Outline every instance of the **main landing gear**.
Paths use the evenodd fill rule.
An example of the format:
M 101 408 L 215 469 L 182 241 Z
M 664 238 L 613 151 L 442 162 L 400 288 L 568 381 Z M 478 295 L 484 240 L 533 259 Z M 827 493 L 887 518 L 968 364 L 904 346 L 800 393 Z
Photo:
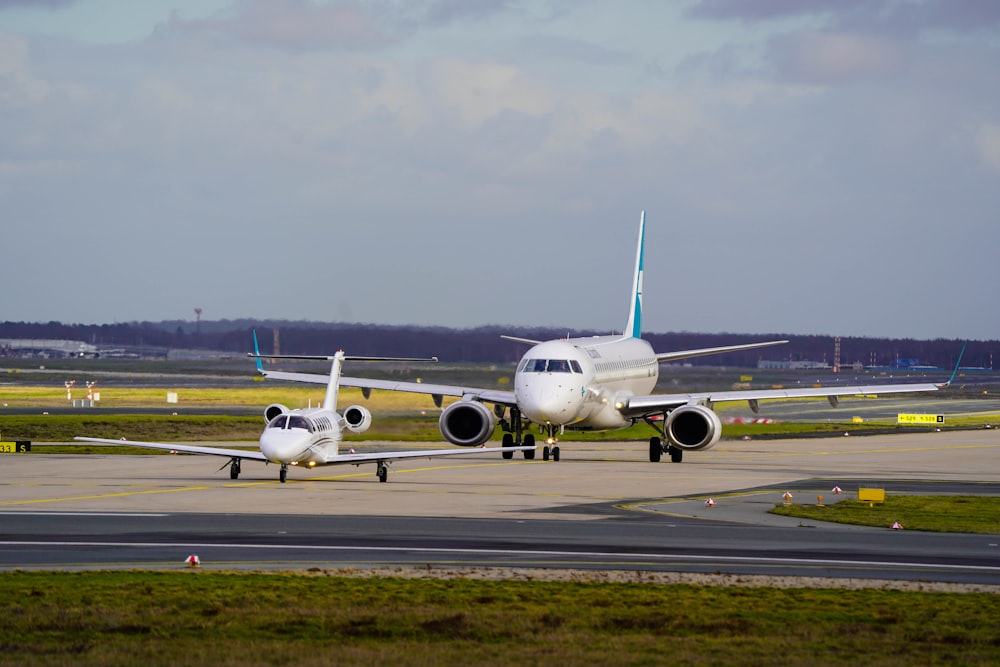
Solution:
M 502 447 L 509 447 L 522 446 L 531 447 L 535 447 L 535 439 L 533 435 L 529 434 L 522 438 L 522 424 L 520 415 L 520 411 L 515 407 L 511 407 L 511 424 L 501 419 L 500 425 L 504 432 L 502 439 Z M 534 460 L 536 451 L 533 449 L 523 451 L 524 458 L 527 460 Z M 514 452 L 502 452 L 501 454 L 504 459 L 512 459 Z M 510 431 L 512 425 L 513 427 L 513 432 Z
M 683 450 L 675 446 L 671 445 L 664 446 L 659 436 L 652 436 L 649 442 L 649 461 L 655 463 L 660 462 L 662 454 L 669 454 L 672 463 L 682 463 Z
M 228 464 L 224 464 L 219 470 L 221 470 L 227 466 L 225 465 L 229 465 L 230 471 L 230 478 L 234 480 L 238 479 L 239 475 L 241 471 L 241 459 L 234 457 Z
M 384 483 L 387 481 L 388 471 L 387 465 L 383 462 L 380 461 L 377 466 L 376 473 L 378 479 L 380 483 Z

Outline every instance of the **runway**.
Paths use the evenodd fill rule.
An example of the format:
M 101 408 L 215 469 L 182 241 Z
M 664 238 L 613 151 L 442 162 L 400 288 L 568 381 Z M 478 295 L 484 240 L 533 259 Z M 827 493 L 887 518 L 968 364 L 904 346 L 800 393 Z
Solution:
M 277 467 L 245 463 L 241 480 L 232 481 L 214 458 L 189 456 L 81 456 L 36 454 L 3 456 L 0 485 L 0 569 L 178 568 L 189 553 L 197 552 L 206 569 L 294 569 L 392 566 L 562 568 L 790 575 L 1000 584 L 1000 535 L 939 534 L 852 527 L 774 517 L 766 513 L 788 491 L 808 502 L 836 485 L 853 494 L 858 485 L 880 486 L 890 492 L 1000 494 L 1000 430 L 776 441 L 728 441 L 707 452 L 687 453 L 684 464 L 648 463 L 645 443 L 563 443 L 562 462 L 508 461 L 473 455 L 395 464 L 386 484 L 377 483 L 372 466 L 290 471 L 288 484 L 277 483 Z M 401 443 L 357 443 L 357 448 L 398 448 Z

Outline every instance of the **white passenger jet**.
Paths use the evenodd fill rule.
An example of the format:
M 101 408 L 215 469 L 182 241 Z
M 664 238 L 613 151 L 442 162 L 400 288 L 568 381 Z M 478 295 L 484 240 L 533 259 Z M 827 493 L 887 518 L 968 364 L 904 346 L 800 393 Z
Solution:
M 443 438 L 458 446 L 479 447 L 490 439 L 498 422 L 502 429 L 503 457 L 512 457 L 511 447 L 522 444 L 532 447 L 524 451 L 525 458 L 534 458 L 535 435 L 521 433 L 533 423 L 547 437 L 542 458 L 560 460 L 557 437 L 566 430 L 597 430 L 620 429 L 644 421 L 659 433 L 649 439 L 649 460 L 656 463 L 667 453 L 673 463 L 681 462 L 684 450 L 707 450 L 720 440 L 722 428 L 714 403 L 744 401 L 757 413 L 759 400 L 825 396 L 835 408 L 838 396 L 935 391 L 950 384 L 907 384 L 771 390 L 750 390 L 671 394 L 650 394 L 658 381 L 659 363 L 788 343 L 784 340 L 660 353 L 641 337 L 645 211 L 641 213 L 639 235 L 628 319 L 623 334 L 542 341 L 506 336 L 502 337 L 531 345 L 516 367 L 513 391 L 344 377 L 341 385 L 362 388 L 366 398 L 372 388 L 430 394 L 440 408 L 443 395 L 461 398 L 443 410 L 438 423 Z M 269 378 L 306 382 L 325 382 L 325 376 L 277 371 L 261 371 Z
M 424 359 L 411 359 L 368 357 L 347 357 L 342 350 L 328 357 L 274 356 L 268 358 L 314 359 L 321 358 L 332 362 L 323 404 L 317 408 L 291 410 L 282 404 L 271 404 L 264 411 L 266 426 L 259 439 L 259 451 L 188 445 L 83 437 L 75 437 L 77 441 L 117 445 L 127 445 L 189 453 L 229 457 L 230 478 L 237 479 L 241 471 L 241 461 L 245 459 L 280 464 L 279 481 L 286 482 L 288 466 L 302 466 L 308 468 L 331 465 L 375 463 L 379 482 L 387 482 L 389 462 L 402 459 L 449 456 L 461 454 L 499 452 L 509 459 L 515 451 L 529 451 L 534 445 L 488 448 L 481 447 L 472 450 L 450 449 L 368 453 L 339 453 L 344 432 L 363 433 L 372 423 L 372 414 L 362 406 L 352 405 L 340 413 L 336 409 L 343 361 L 348 360 L 385 361 L 429 361 Z M 250 355 L 258 357 L 258 370 L 261 366 L 259 355 Z

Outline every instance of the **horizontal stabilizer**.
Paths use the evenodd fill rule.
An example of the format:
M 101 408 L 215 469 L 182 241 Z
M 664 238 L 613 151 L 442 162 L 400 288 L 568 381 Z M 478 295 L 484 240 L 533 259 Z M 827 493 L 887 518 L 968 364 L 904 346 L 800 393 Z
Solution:
M 747 350 L 785 344 L 790 341 L 785 340 L 772 341 L 728 346 L 678 351 L 674 352 L 660 353 L 656 355 L 658 361 L 663 362 L 672 361 L 690 358 Z

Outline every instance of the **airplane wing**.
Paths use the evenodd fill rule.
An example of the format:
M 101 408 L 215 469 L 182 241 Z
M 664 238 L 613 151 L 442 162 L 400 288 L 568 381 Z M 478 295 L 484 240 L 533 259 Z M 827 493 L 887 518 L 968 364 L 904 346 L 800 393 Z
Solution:
M 625 416 L 640 416 L 660 412 L 688 404 L 711 404 L 725 402 L 748 401 L 753 408 L 758 400 L 778 400 L 783 399 L 825 397 L 834 405 L 837 397 L 858 395 L 865 396 L 885 394 L 937 391 L 944 388 L 948 384 L 914 383 L 912 384 L 897 384 L 789 389 L 751 390 L 726 391 L 680 394 L 663 394 L 629 397 L 621 402 L 619 409 Z
M 340 377 L 340 386 L 367 389 L 376 389 L 424 394 L 438 397 L 443 396 L 461 397 L 469 396 L 478 400 L 510 406 L 516 405 L 513 391 L 483 389 L 470 387 L 399 381 L 381 380 L 365 378 Z M 280 380 L 321 384 L 325 385 L 330 381 L 327 375 L 262 370 L 264 377 Z
M 385 462 L 404 459 L 427 458 L 465 454 L 494 453 L 511 452 L 537 449 L 535 446 L 517 446 L 515 447 L 501 447 L 455 448 L 432 450 L 420 450 L 374 453 L 341 454 L 336 459 L 319 465 L 359 464 L 369 462 Z
M 196 454 L 221 456 L 229 458 L 235 458 L 268 461 L 266 457 L 258 451 L 188 445 L 173 443 L 163 443 L 84 437 L 75 437 L 74 440 L 79 441 L 114 445 L 131 446 L 158 449 Z
M 768 347 L 776 345 L 786 344 L 790 341 L 784 340 L 779 340 L 775 341 L 771 341 L 737 345 L 699 349 L 685 350 L 673 352 L 659 353 L 656 356 L 658 362 L 666 362 L 703 356 Z
M 359 464 L 370 462 L 387 462 L 396 460 L 416 458 L 429 458 L 462 454 L 497 453 L 532 450 L 536 447 L 516 446 L 518 447 L 468 448 L 454 448 L 434 450 L 416 450 L 389 452 L 343 454 L 332 460 L 319 465 Z M 83 437 L 78 436 L 73 439 L 78 441 L 114 445 L 142 447 L 195 454 L 220 456 L 228 458 L 252 459 L 266 462 L 270 461 L 258 451 L 176 444 Z

